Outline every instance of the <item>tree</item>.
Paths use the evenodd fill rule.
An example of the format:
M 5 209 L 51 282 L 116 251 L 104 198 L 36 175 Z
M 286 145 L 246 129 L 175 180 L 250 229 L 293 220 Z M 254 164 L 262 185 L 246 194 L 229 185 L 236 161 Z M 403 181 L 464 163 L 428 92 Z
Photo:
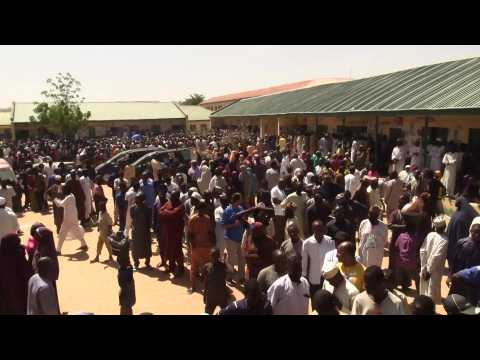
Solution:
M 198 94 L 197 95 L 196 93 L 191 95 L 182 102 L 180 103 L 183 105 L 198 105 L 204 101 L 205 97 L 204 95 Z
M 36 116 L 31 116 L 29 121 L 38 123 L 65 137 L 72 138 L 79 129 L 85 126 L 91 115 L 90 111 L 83 113 L 80 106 L 85 99 L 80 97 L 81 86 L 80 82 L 74 79 L 70 73 L 63 74 L 59 72 L 54 80 L 47 78 L 47 83 L 51 87 L 41 93 L 46 98 L 46 102 L 35 103 L 34 112 Z

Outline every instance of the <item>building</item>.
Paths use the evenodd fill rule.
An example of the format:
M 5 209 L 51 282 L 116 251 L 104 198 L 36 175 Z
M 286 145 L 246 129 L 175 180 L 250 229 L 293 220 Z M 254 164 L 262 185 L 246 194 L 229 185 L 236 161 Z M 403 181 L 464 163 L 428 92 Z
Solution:
M 210 123 L 210 119 L 211 111 L 201 106 L 195 105 L 183 105 L 177 104 L 177 106 L 180 110 L 186 116 L 187 126 L 186 132 L 203 134 L 210 130 L 211 126 Z
M 352 80 L 348 78 L 332 77 L 334 78 L 323 78 L 312 80 L 308 80 L 280 85 L 237 93 L 214 97 L 208 99 L 200 104 L 211 111 L 217 111 L 235 102 L 240 100 L 254 97 L 270 95 L 314 86 L 322 84 L 342 82 Z
M 121 135 L 127 132 L 150 130 L 154 133 L 158 133 L 173 130 L 187 130 L 188 116 L 201 130 L 207 121 L 210 128 L 209 111 L 199 106 L 182 106 L 183 111 L 175 102 L 86 102 L 81 105 L 82 111 L 90 111 L 91 115 L 86 128 L 80 130 L 78 136 L 83 137 L 92 137 L 110 134 Z M 13 103 L 12 110 L 12 128 L 16 138 L 26 138 L 42 134 L 45 129 L 30 121 L 30 116 L 34 116 L 34 103 Z
M 0 138 L 12 139 L 11 138 L 12 134 L 11 129 L 11 111 L 1 111 L 0 114 Z
M 410 142 L 421 138 L 426 145 L 431 139 L 453 140 L 468 144 L 473 151 L 480 151 L 480 58 L 466 59 L 419 67 L 387 74 L 339 83 L 323 85 L 272 95 L 240 100 L 211 115 L 212 127 L 230 125 L 258 127 L 263 135 L 285 133 L 301 130 L 317 133 L 326 132 L 348 134 L 366 133 L 373 136 L 385 135 L 391 138 L 403 137 Z

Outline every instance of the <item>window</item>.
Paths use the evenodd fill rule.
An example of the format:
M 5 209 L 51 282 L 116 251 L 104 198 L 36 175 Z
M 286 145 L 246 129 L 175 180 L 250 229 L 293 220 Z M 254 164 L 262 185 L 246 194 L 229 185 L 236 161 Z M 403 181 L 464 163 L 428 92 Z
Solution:
M 354 134 L 358 136 L 367 133 L 367 127 L 357 126 L 337 126 L 337 134 L 346 136 L 347 138 L 351 138 Z
M 427 130 L 427 144 L 431 143 L 432 141 L 437 139 L 438 138 L 442 140 L 442 142 L 446 143 L 448 139 L 448 133 L 449 129 L 447 128 L 433 127 L 428 127 Z
M 206 124 L 202 124 L 201 123 L 200 128 L 202 131 L 206 131 L 207 129 L 207 125 Z
M 196 130 L 196 125 L 190 125 L 190 131 L 195 132 Z
M 316 133 L 317 135 L 324 134 L 328 132 L 328 126 L 326 125 L 318 124 L 316 127 Z

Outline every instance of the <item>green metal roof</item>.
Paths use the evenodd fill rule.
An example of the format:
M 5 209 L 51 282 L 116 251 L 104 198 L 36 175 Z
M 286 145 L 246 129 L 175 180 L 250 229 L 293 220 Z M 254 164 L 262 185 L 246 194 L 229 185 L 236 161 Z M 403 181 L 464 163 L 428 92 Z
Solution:
M 11 116 L 11 112 L 9 111 L 7 112 L 0 112 L 0 126 L 10 126 L 11 124 L 11 120 L 10 122 Z
M 185 115 L 181 112 L 173 102 L 86 102 L 81 105 L 82 111 L 91 111 L 91 116 L 89 121 L 102 121 L 125 120 L 144 120 L 167 119 L 184 119 Z M 29 122 L 30 117 L 35 115 L 33 110 L 35 106 L 34 103 L 14 103 L 14 123 L 22 123 Z
M 390 114 L 406 112 L 429 113 L 437 111 L 471 111 L 480 112 L 480 58 L 472 58 L 462 60 L 430 65 L 362 79 L 340 83 L 330 84 L 273 95 L 242 100 L 232 104 L 212 114 L 211 118 L 297 114 L 332 115 L 364 113 Z
M 197 105 L 183 105 L 177 104 L 177 105 L 184 114 L 188 117 L 188 121 L 209 121 L 210 119 L 211 111 L 201 106 Z

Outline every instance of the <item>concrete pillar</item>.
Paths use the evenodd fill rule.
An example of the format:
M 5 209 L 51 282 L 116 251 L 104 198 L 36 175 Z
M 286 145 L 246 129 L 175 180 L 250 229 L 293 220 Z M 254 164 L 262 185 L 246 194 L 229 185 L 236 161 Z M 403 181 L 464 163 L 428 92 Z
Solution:
M 265 135 L 264 128 L 264 120 L 261 116 L 259 120 L 260 133 L 260 137 L 263 137 Z

